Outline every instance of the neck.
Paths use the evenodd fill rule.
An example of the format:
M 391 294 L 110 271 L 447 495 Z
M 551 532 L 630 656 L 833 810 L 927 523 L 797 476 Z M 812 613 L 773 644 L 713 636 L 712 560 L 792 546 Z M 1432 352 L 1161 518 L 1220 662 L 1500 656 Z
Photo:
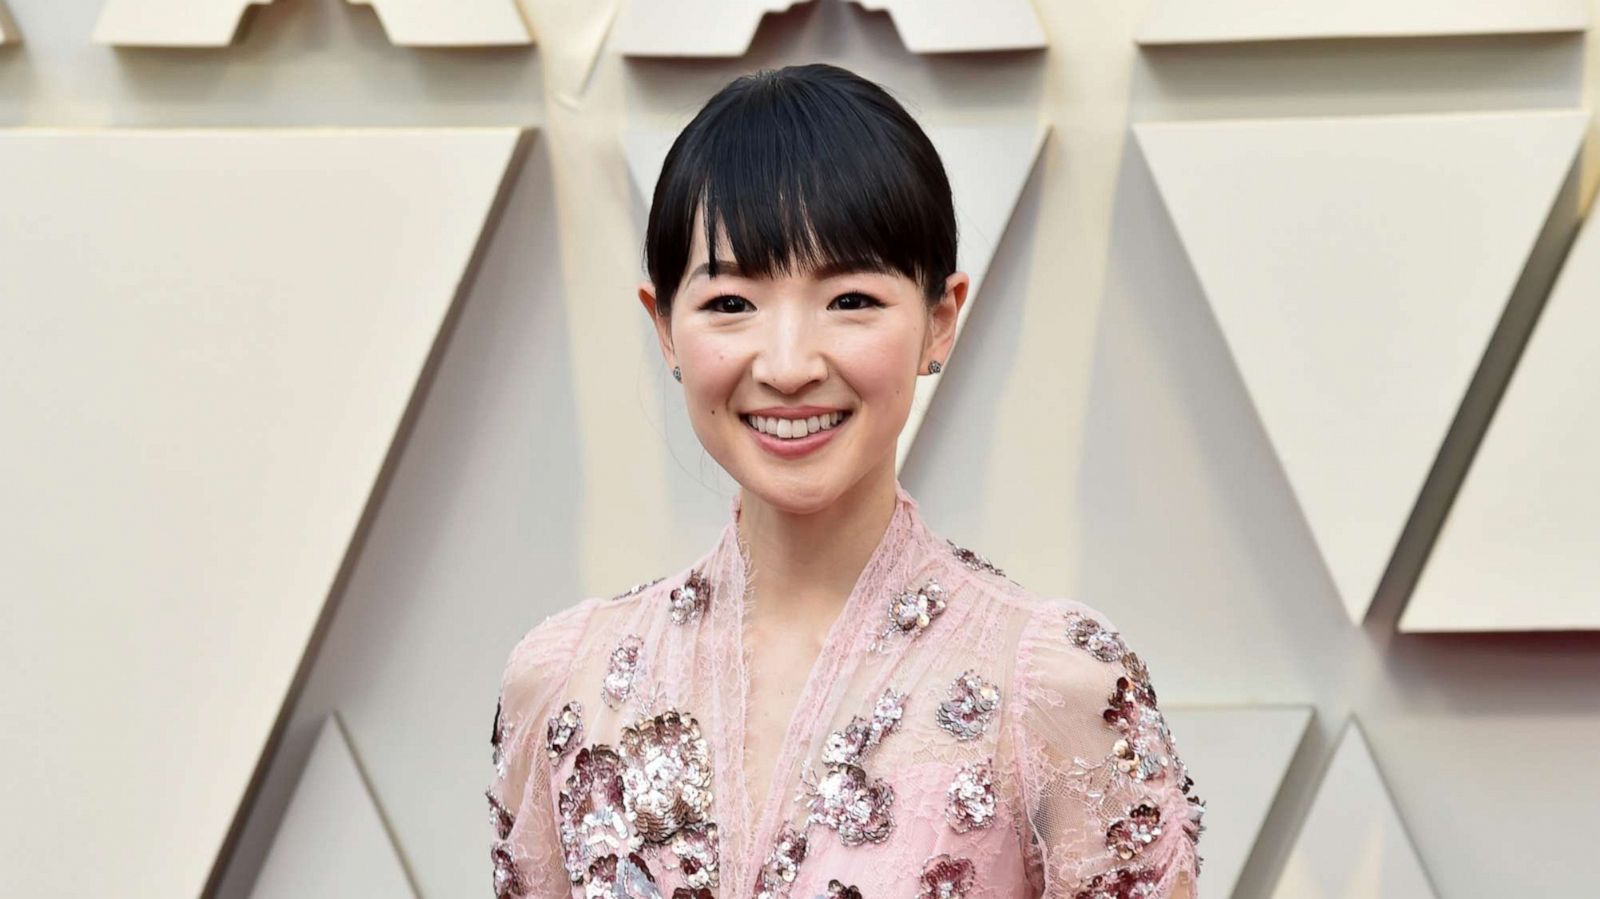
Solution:
M 793 622 L 830 622 L 840 611 L 886 531 L 898 504 L 893 459 L 883 471 L 867 475 L 829 506 L 811 513 L 796 514 L 771 505 L 747 489 L 741 487 L 738 535 L 750 558 L 751 616 L 757 619 L 771 619 L 774 615 Z

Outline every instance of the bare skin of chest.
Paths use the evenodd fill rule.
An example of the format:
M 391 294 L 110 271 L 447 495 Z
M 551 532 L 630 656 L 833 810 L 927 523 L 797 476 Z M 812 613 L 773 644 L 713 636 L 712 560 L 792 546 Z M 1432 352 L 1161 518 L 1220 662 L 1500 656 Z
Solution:
M 756 814 L 760 812 L 770 793 L 774 765 L 784 740 L 789 722 L 809 674 L 821 650 L 821 639 L 810 639 L 802 628 L 761 627 L 752 623 L 747 639 L 750 691 L 745 740 L 745 775 Z

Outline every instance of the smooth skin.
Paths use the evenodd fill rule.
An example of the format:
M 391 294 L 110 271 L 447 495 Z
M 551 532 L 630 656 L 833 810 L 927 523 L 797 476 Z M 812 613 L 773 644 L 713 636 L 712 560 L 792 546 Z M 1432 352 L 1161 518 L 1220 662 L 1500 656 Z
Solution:
M 667 367 L 679 366 L 690 423 L 707 452 L 742 486 L 739 537 L 751 558 L 751 611 L 746 628 L 752 694 L 746 740 L 750 760 L 771 760 L 786 733 L 792 710 L 828 633 L 888 525 L 895 507 L 896 443 L 910 413 L 916 378 L 927 371 L 928 361 L 948 359 L 971 277 L 959 271 L 947 276 L 940 302 L 929 307 L 917 282 L 900 274 L 846 273 L 819 279 L 810 271 L 757 280 L 730 274 L 732 251 L 719 231 L 719 274 L 714 278 L 695 270 L 708 260 L 701 214 L 697 213 L 689 263 L 668 316 L 657 316 L 655 286 L 647 280 L 638 285 L 638 299 L 653 322 Z M 802 404 L 852 411 L 828 444 L 799 459 L 783 459 L 763 449 L 739 414 L 752 409 Z M 766 797 L 770 770 L 746 771 L 756 801 Z

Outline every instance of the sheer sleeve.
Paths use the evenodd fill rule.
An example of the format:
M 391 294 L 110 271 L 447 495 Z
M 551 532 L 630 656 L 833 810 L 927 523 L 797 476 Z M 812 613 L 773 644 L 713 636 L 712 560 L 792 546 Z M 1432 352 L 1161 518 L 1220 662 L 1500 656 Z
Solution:
M 595 599 L 588 599 L 549 617 L 526 633 L 512 650 L 503 670 L 491 739 L 494 772 L 487 793 L 492 831 L 490 855 L 493 868 L 494 895 L 499 899 L 571 896 L 571 887 L 563 862 L 553 799 L 551 767 L 544 743 L 551 716 L 559 713 L 559 699 Z
M 1197 851 L 1205 802 L 1189 792 L 1193 785 L 1159 709 L 1147 669 L 1103 613 L 1073 600 L 1053 599 L 1034 611 L 1019 640 L 1009 725 L 1029 840 L 1028 862 L 1047 899 L 1196 899 L 1200 859 Z

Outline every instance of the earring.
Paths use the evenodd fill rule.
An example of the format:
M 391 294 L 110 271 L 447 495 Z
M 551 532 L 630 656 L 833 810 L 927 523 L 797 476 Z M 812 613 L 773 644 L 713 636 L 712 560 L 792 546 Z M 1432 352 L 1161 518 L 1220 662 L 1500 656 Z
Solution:
M 672 374 L 677 381 L 681 383 L 682 381 L 682 377 L 681 370 L 679 366 L 674 366 L 672 370 Z
M 938 374 L 942 369 L 942 364 L 937 360 L 931 360 L 928 364 L 928 372 L 931 374 Z

